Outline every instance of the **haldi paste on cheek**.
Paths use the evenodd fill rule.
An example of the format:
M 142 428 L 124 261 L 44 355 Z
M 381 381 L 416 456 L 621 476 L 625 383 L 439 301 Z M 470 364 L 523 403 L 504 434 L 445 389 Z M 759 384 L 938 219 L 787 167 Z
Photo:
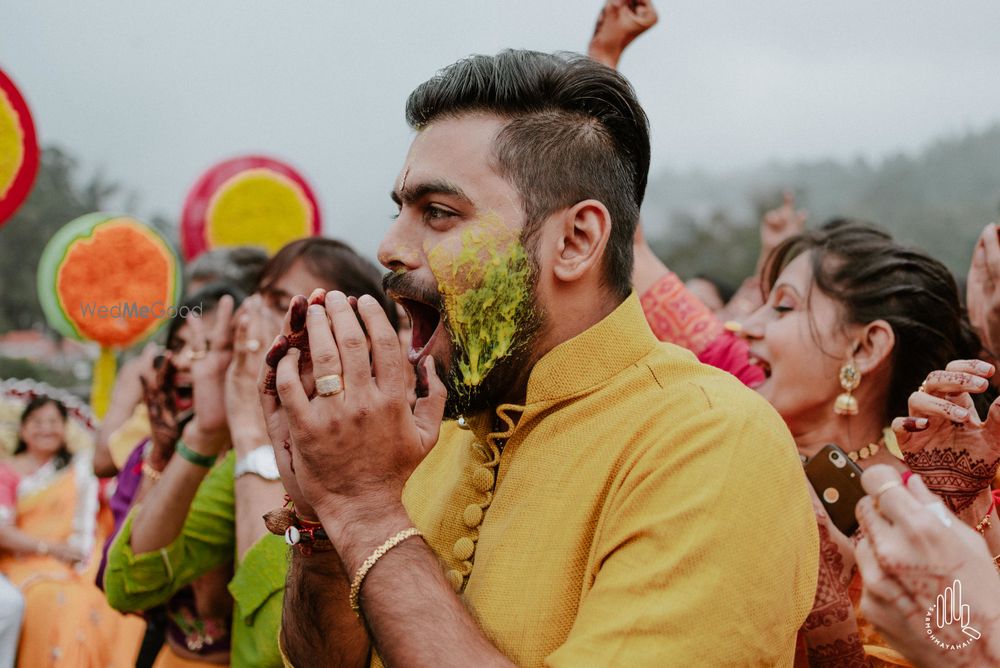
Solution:
M 443 300 L 445 315 L 456 350 L 456 365 L 454 369 L 458 388 L 478 386 L 497 362 L 510 353 L 515 344 L 519 324 L 518 319 L 525 311 L 525 305 L 531 297 L 530 282 L 531 272 L 527 254 L 515 231 L 504 226 L 496 214 L 490 213 L 461 234 L 461 246 L 453 253 L 450 243 L 437 246 L 427 254 Z

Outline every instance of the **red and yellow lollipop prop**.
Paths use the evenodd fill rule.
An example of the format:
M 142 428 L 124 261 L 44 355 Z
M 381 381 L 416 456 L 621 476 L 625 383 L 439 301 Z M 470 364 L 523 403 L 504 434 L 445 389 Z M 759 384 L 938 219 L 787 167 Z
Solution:
M 39 151 L 33 122 L 25 100 L 8 76 L 0 69 L 0 226 L 12 215 L 28 196 L 37 173 L 39 164 Z
M 292 167 L 274 159 L 262 156 L 246 156 L 219 163 L 202 175 L 188 194 L 181 220 L 181 245 L 185 259 L 190 260 L 206 250 L 224 246 L 253 245 L 262 247 L 271 255 L 290 241 L 319 234 L 321 229 L 320 213 L 314 194 L 304 178 Z
M 63 335 L 77 340 L 94 341 L 101 345 L 101 354 L 94 367 L 91 402 L 95 415 L 102 417 L 108 405 L 115 375 L 114 350 L 131 346 L 153 334 L 165 321 L 180 295 L 181 273 L 178 258 L 168 243 L 152 228 L 130 217 L 104 213 L 92 213 L 73 220 L 58 231 L 45 247 L 39 265 L 37 278 L 39 299 L 49 324 Z

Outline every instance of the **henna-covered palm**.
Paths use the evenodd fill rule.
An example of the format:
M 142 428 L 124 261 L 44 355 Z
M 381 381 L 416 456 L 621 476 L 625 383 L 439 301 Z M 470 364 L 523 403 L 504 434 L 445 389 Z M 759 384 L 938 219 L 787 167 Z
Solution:
M 300 375 L 309 395 L 313 396 L 315 389 L 306 325 L 306 316 L 309 304 L 323 304 L 326 292 L 317 288 L 308 299 L 300 295 L 292 298 L 282 326 L 282 331 L 272 344 L 265 358 L 259 385 L 260 400 L 269 437 L 274 448 L 276 460 L 284 488 L 294 504 L 299 516 L 315 519 L 314 512 L 302 494 L 296 481 L 291 449 L 290 432 L 277 395 L 276 372 L 278 364 L 292 347 L 300 350 L 299 367 Z
M 866 534 L 855 550 L 864 581 L 861 611 L 892 644 L 917 666 L 969 666 L 998 665 L 1000 650 L 985 631 L 1000 628 L 1000 584 L 983 538 L 957 518 L 932 511 L 938 499 L 917 475 L 902 486 L 899 474 L 888 466 L 876 465 L 866 471 L 861 483 L 870 494 L 878 494 L 878 502 L 868 495 L 857 506 L 858 519 Z M 973 625 L 983 637 L 960 651 L 941 654 L 941 648 L 927 637 L 926 617 L 929 610 L 957 579 L 961 584 L 963 597 L 973 612 Z M 960 624 L 947 624 L 932 631 L 941 643 L 961 646 L 970 639 Z
M 162 469 L 173 454 L 176 442 L 180 438 L 181 420 L 178 414 L 175 401 L 174 380 L 176 369 L 173 363 L 171 351 L 166 351 L 152 374 L 146 373 L 140 376 L 144 402 L 146 406 L 151 429 L 152 450 L 150 454 L 150 459 L 155 468 Z
M 994 369 L 993 365 L 977 360 L 961 360 L 950 363 L 945 370 L 932 372 L 923 385 L 923 391 L 914 392 L 909 399 L 910 417 L 894 419 L 893 429 L 907 465 L 922 476 L 928 487 L 945 501 L 952 511 L 958 513 L 973 504 L 979 494 L 988 488 L 1000 465 L 1000 400 L 991 404 L 986 421 L 979 419 L 970 394 L 987 390 Z
M 815 493 L 810 486 L 820 539 L 820 558 L 816 592 L 813 606 L 802 627 L 804 633 L 810 665 L 865 666 L 865 655 L 859 632 L 849 588 L 856 571 L 856 564 L 852 539 L 844 535 L 832 522 Z
M 306 318 L 308 307 L 313 304 L 324 304 L 326 290 L 316 288 L 308 299 L 300 295 L 293 297 L 282 325 L 282 332 L 273 344 L 265 360 L 264 376 L 262 382 L 262 392 L 277 398 L 276 381 L 276 367 L 289 349 L 294 348 L 300 350 L 299 367 L 300 375 L 309 395 L 313 397 L 314 387 L 311 356 L 306 328 Z M 279 346 L 278 341 L 283 339 L 284 343 Z

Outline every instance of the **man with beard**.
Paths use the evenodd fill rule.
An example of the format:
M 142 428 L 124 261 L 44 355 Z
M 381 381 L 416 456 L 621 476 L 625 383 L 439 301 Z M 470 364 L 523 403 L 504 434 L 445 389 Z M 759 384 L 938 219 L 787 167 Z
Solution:
M 688 351 L 655 341 L 630 286 L 632 242 L 649 166 L 648 122 L 629 84 L 613 70 L 582 57 L 510 51 L 460 60 L 417 88 L 407 103 L 407 119 L 417 133 L 392 191 L 400 213 L 379 249 L 389 293 L 408 310 L 414 325 L 409 361 L 417 367 L 419 400 L 410 408 L 398 345 L 382 309 L 371 299 L 348 300 L 340 291 L 297 298 L 261 381 L 261 397 L 294 513 L 284 510 L 287 540 L 294 545 L 286 591 L 281 644 L 292 665 L 569 665 L 790 665 L 797 631 L 813 603 L 817 569 L 817 527 L 790 434 L 772 408 L 728 374 L 700 365 Z

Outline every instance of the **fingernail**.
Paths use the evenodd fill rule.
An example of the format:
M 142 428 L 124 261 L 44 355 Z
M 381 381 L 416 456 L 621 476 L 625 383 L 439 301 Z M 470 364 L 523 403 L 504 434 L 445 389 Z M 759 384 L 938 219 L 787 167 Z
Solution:
M 307 299 L 299 294 L 292 299 L 290 306 L 291 311 L 290 324 L 292 330 L 296 331 L 304 328 L 308 304 Z
M 310 305 L 321 305 L 325 302 L 326 292 L 322 288 L 315 289 L 310 297 L 309 302 Z
M 959 419 L 963 419 L 967 418 L 969 414 L 967 409 L 958 407 L 955 407 L 952 412 L 954 417 Z
M 316 316 L 325 315 L 325 310 L 323 306 L 315 303 L 310 303 L 308 310 L 309 314 Z
M 925 418 L 906 418 L 903 423 L 904 430 L 911 432 L 915 432 L 925 430 L 928 424 L 928 420 Z
M 989 385 L 989 381 L 985 378 L 977 377 L 975 380 L 975 386 L 981 389 L 985 389 Z
M 367 306 L 374 306 L 379 304 L 376 299 L 370 295 L 366 294 L 361 296 L 358 300 L 360 304 Z
M 345 294 L 340 291 L 333 291 L 327 294 L 327 298 L 329 301 L 338 305 L 347 303 L 347 299 Z

